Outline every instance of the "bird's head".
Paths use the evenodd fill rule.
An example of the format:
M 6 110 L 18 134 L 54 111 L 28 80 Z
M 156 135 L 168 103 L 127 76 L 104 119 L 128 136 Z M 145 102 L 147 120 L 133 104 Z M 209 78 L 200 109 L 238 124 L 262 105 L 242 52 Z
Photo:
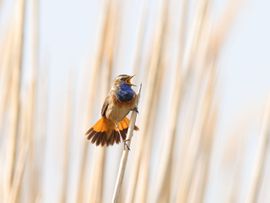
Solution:
M 131 80 L 134 76 L 135 75 L 129 76 L 131 75 L 122 74 L 120 75 L 119 75 L 115 78 L 114 83 L 115 86 L 120 86 L 122 84 L 126 84 L 130 86 L 137 86 L 133 84 L 132 85 Z

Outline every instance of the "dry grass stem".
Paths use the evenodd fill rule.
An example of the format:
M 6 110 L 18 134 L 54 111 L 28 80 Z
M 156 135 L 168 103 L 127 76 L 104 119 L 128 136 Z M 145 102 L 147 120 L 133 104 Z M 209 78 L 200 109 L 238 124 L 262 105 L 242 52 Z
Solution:
M 170 170 L 171 168 L 175 140 L 178 121 L 179 117 L 179 113 L 181 105 L 182 89 L 182 80 L 179 78 L 182 78 L 182 66 L 181 64 L 183 60 L 183 55 L 185 48 L 185 44 L 187 28 L 188 8 L 188 0 L 182 0 L 182 8 L 181 10 L 182 14 L 180 24 L 180 28 L 179 35 L 180 33 L 179 42 L 178 59 L 177 63 L 176 72 L 174 80 L 174 84 L 175 90 L 173 94 L 174 95 L 172 101 L 170 117 L 171 119 L 169 123 L 169 129 L 168 136 L 166 136 L 164 154 L 162 158 L 160 163 L 161 167 L 159 178 L 157 182 L 157 188 L 156 195 L 157 193 L 156 201 L 160 200 L 165 201 L 167 195 L 165 194 L 168 190 L 165 189 L 169 187 L 170 183 L 169 184 L 171 172 Z M 161 198 L 165 197 L 165 199 Z
M 8 202 L 10 203 L 14 203 L 18 202 L 18 200 L 19 192 L 22 187 L 22 180 L 26 165 L 27 161 L 27 157 L 28 153 L 29 145 L 28 143 L 24 143 L 24 145 L 19 153 L 18 162 L 19 163 L 16 169 L 16 171 L 14 177 L 14 181 L 12 186 L 12 190 L 11 190 Z
M 119 36 L 119 31 L 115 25 L 119 22 L 120 18 L 119 17 L 119 9 L 117 9 L 116 5 L 109 2 L 108 9 L 107 24 L 107 31 L 104 40 L 104 49 L 102 54 L 103 58 L 102 59 L 104 64 L 103 74 L 102 78 L 107 78 L 107 80 L 102 82 L 103 83 L 99 85 L 104 85 L 104 89 L 103 89 L 101 97 L 105 98 L 109 90 L 111 84 L 111 80 L 114 67 L 115 52 L 116 52 L 118 46 L 117 41 L 117 36 Z M 94 152 L 93 168 L 91 172 L 89 190 L 90 202 L 101 202 L 103 197 L 104 185 L 105 170 L 106 158 L 106 148 L 97 148 Z
M 108 31 L 108 24 L 109 12 L 110 6 L 109 1 L 106 0 L 104 4 L 104 12 L 102 12 L 101 22 L 100 29 L 98 35 L 99 37 L 97 41 L 98 41 L 97 48 L 95 55 L 93 59 L 93 63 L 90 76 L 91 76 L 90 81 L 89 87 L 89 91 L 87 95 L 88 97 L 88 105 L 86 121 L 84 126 L 83 126 L 85 130 L 87 128 L 89 124 L 89 120 L 92 120 L 92 116 L 94 112 L 95 103 L 94 103 L 96 95 L 97 95 L 98 87 L 98 83 L 101 79 L 102 74 L 101 73 L 101 69 L 103 57 L 103 51 L 105 47 L 105 40 L 106 34 Z M 84 194 L 85 178 L 87 173 L 86 169 L 88 157 L 88 143 L 83 143 L 82 148 L 82 155 L 79 168 L 80 168 L 79 178 L 78 183 L 77 189 L 76 200 L 78 202 L 82 202 L 83 200 Z M 87 79 L 88 81 L 88 76 Z
M 160 61 L 162 56 L 162 52 L 164 45 L 164 36 L 166 21 L 168 5 L 168 1 L 163 1 L 161 8 L 160 16 L 160 20 L 158 21 L 158 25 L 153 46 L 153 52 L 151 58 L 147 82 L 147 87 L 145 101 L 145 114 L 141 117 L 143 118 L 141 132 L 145 136 L 139 136 L 138 150 L 136 150 L 134 165 L 132 172 L 130 185 L 128 189 L 127 196 L 127 202 L 134 202 L 135 200 L 139 202 L 144 202 L 146 197 L 146 191 L 148 179 L 148 175 L 145 173 L 148 173 L 148 168 L 146 163 L 150 155 L 150 151 L 145 151 L 150 149 L 151 139 L 152 135 L 151 130 L 153 130 L 153 125 L 157 104 L 158 97 L 160 90 L 158 87 L 161 80 L 160 76 L 162 76 L 161 72 L 163 67 L 160 67 Z M 146 166 L 145 170 L 140 170 L 140 165 Z M 136 187 L 140 184 L 142 187 Z M 145 156 L 142 155 L 146 152 Z M 137 188 L 140 190 L 136 191 Z
M 62 178 L 62 183 L 61 187 L 60 200 L 59 202 L 63 203 L 67 202 L 68 196 L 69 175 L 70 171 L 70 161 L 71 161 L 69 157 L 71 156 L 70 152 L 71 144 L 71 138 L 73 127 L 72 123 L 75 121 L 73 121 L 74 113 L 74 100 L 73 96 L 75 91 L 73 87 L 72 86 L 72 81 L 74 81 L 72 77 L 70 77 L 69 84 L 69 88 L 67 94 L 67 101 L 68 101 L 65 108 L 66 115 L 65 116 L 65 121 L 63 137 L 64 143 L 63 158 L 62 169 L 63 173 Z
M 266 107 L 264 113 L 263 121 L 262 125 L 261 132 L 258 149 L 258 153 L 256 158 L 255 165 L 254 163 L 255 168 L 253 172 L 251 184 L 248 194 L 246 202 L 249 203 L 253 203 L 258 202 L 258 200 L 260 189 L 262 184 L 263 172 L 265 168 L 265 165 L 267 157 L 267 151 L 269 150 L 270 138 L 270 100 L 268 99 Z
M 121 188 L 124 176 L 125 170 L 126 168 L 129 151 L 128 148 L 130 148 L 130 146 L 133 134 L 134 128 L 136 122 L 137 112 L 133 111 L 131 115 L 130 124 L 127 134 L 127 138 L 128 142 L 127 143 L 127 147 L 125 147 L 122 153 L 122 155 L 120 163 L 117 177 L 113 195 L 112 202 L 114 203 L 118 202 Z M 139 89 L 138 94 L 137 107 L 140 97 L 142 85 L 140 85 L 140 89 Z
M 9 89 L 11 88 L 11 72 L 10 68 L 11 58 L 10 56 L 12 52 L 12 45 L 13 45 L 12 41 L 13 37 L 14 25 L 9 28 L 9 29 L 7 33 L 8 36 L 6 37 L 5 42 L 3 48 L 4 52 L 2 54 L 1 52 L 0 67 L 1 65 L 0 74 L 0 131 L 4 129 L 1 128 L 3 128 L 2 124 L 8 108 L 8 98 L 10 97 L 10 93 Z
M 14 170 L 16 160 L 16 140 L 18 133 L 19 126 L 20 110 L 20 99 L 21 77 L 22 60 L 23 48 L 24 24 L 25 8 L 25 4 L 24 0 L 18 0 L 17 3 L 15 19 L 16 27 L 15 31 L 16 35 L 14 35 L 13 43 L 14 43 L 12 48 L 13 50 L 15 60 L 13 61 L 11 66 L 12 70 L 12 74 L 11 97 L 11 116 L 10 121 L 11 119 L 10 125 L 11 125 L 9 133 L 10 134 L 9 138 L 8 147 L 8 154 L 9 156 L 7 160 L 6 169 L 6 193 L 5 197 L 7 198 L 10 194 L 10 192 L 12 185 Z

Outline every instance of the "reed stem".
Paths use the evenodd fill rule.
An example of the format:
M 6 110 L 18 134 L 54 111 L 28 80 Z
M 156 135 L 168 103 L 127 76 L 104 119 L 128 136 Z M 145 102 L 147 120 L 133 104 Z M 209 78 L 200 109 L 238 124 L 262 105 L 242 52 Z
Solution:
M 130 124 L 127 134 L 127 147 L 125 147 L 122 153 L 122 155 L 119 168 L 115 186 L 113 195 L 112 202 L 115 203 L 118 201 L 120 193 L 121 186 L 123 181 L 125 171 L 128 157 L 131 141 L 133 134 L 133 132 L 137 116 L 137 112 L 133 111 L 131 115 Z M 140 88 L 138 94 L 138 95 L 137 106 L 139 101 L 141 90 L 142 84 L 141 83 Z

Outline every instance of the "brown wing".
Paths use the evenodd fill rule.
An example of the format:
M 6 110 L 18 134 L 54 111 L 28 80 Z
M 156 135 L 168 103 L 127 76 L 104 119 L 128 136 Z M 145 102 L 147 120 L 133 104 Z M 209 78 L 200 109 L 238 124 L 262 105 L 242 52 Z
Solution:
M 102 107 L 101 114 L 104 118 L 105 117 L 107 108 L 108 108 L 109 103 L 108 102 L 108 95 L 105 99 L 105 100 Z

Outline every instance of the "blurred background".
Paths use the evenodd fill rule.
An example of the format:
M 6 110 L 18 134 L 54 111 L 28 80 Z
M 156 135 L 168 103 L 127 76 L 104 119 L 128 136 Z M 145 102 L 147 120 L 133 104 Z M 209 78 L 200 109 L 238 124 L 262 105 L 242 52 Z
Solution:
M 139 107 L 139 113 L 136 124 L 141 128 L 133 137 L 123 184 L 118 202 L 205 202 L 209 203 L 220 202 L 270 202 L 269 152 L 270 120 L 269 81 L 270 49 L 269 2 L 261 0 L 140 0 L 135 1 L 105 0 L 45 0 L 0 0 L 0 198 L 1 202 L 111 202 L 121 155 L 124 147 L 122 143 L 107 148 L 97 147 L 88 142 L 83 134 L 99 118 L 103 101 L 111 85 L 113 78 L 120 74 L 135 74 L 134 83 L 143 85 Z

